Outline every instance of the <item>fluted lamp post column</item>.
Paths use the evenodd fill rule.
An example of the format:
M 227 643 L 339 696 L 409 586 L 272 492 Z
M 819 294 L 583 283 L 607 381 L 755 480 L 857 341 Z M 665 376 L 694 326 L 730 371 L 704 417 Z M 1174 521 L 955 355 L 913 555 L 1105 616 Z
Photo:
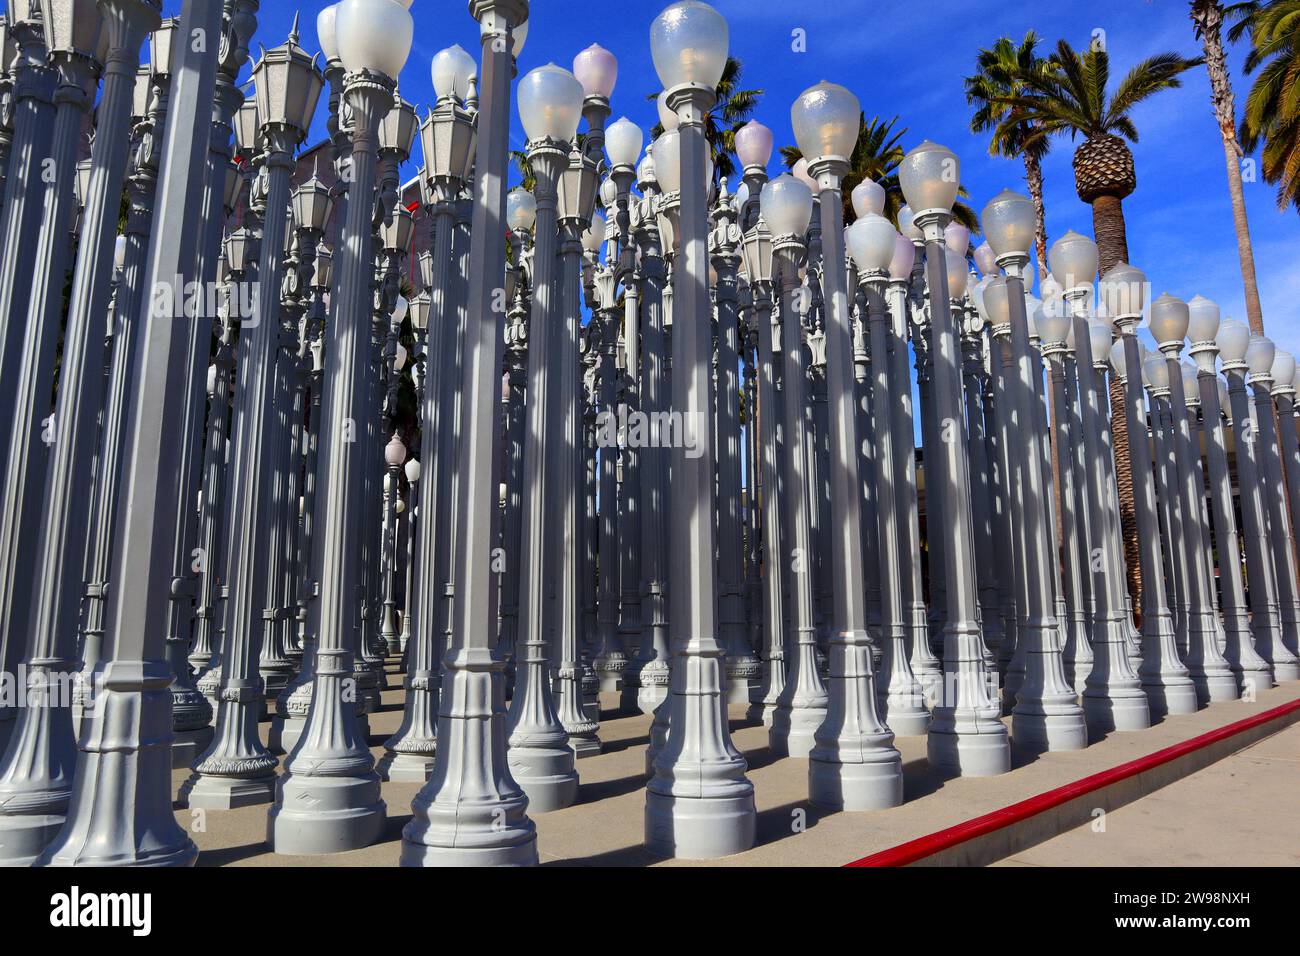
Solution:
M 1142 392 L 1142 364 L 1136 332 L 1146 293 L 1146 278 L 1138 269 L 1121 262 L 1103 276 L 1099 285 L 1101 299 L 1114 319 L 1123 345 L 1124 367 L 1115 369 L 1123 380 L 1141 560 L 1142 636 L 1142 659 L 1138 672 L 1149 701 L 1151 717 L 1192 713 L 1197 709 L 1196 689 L 1178 655 L 1172 614 L 1169 607 L 1161 559 L 1161 546 L 1150 442 L 1146 441 L 1145 403 Z
M 456 514 L 455 594 L 451 646 L 445 658 L 437 751 L 432 775 L 412 804 L 413 819 L 403 828 L 401 861 L 404 865 L 473 864 L 532 864 L 537 862 L 536 828 L 526 814 L 527 798 L 512 776 L 507 762 L 502 663 L 494 651 L 497 578 L 492 566 L 498 508 L 482 508 L 483 500 L 496 501 L 499 404 L 504 339 L 501 327 L 506 306 L 501 293 L 505 271 L 504 218 L 513 55 L 518 52 L 530 5 L 524 0 L 471 0 L 470 11 L 479 22 L 482 46 L 480 103 L 464 349 L 458 493 L 453 504 Z
M 564 336 L 553 336 L 562 313 L 556 302 L 557 181 L 569 163 L 570 148 L 582 113 L 583 87 L 572 74 L 551 63 L 527 74 L 518 84 L 519 110 L 529 142 L 528 155 L 535 177 L 536 215 L 534 225 L 533 296 L 528 343 L 519 581 L 519 633 L 516 645 L 516 686 L 506 720 L 507 754 L 511 775 L 523 789 L 536 813 L 568 807 L 576 797 L 578 778 L 566 731 L 556 713 L 550 678 L 551 622 L 556 618 L 548 594 L 551 587 L 556 524 L 553 503 L 558 482 L 574 477 L 560 472 L 570 464 L 554 424 L 558 392 L 550 372 L 559 367 L 554 354 L 565 347 Z
M 712 326 L 708 288 L 708 150 L 703 127 L 727 60 L 729 27 L 717 10 L 697 0 L 683 0 L 664 9 L 650 26 L 651 53 L 668 105 L 679 119 L 677 156 L 656 146 L 656 169 L 662 177 L 667 165 L 676 165 L 680 184 L 680 247 L 674 275 L 672 403 L 694 440 L 674 456 L 671 479 L 671 575 L 673 659 L 669 698 L 664 704 L 669 728 L 645 795 L 645 843 L 653 853 L 686 858 L 715 858 L 748 849 L 754 842 L 756 822 L 753 786 L 745 775 L 746 762 L 731 742 L 725 696 L 724 650 L 719 641 L 715 549 L 715 496 L 711 382 Z
M 337 7 L 334 41 L 346 71 L 344 97 L 353 117 L 350 197 L 334 257 L 335 299 L 326 333 L 318 481 L 314 564 L 321 569 L 320 594 L 309 614 L 309 628 L 317 633 L 316 670 L 310 711 L 298 741 L 287 758 L 267 820 L 267 839 L 276 853 L 301 854 L 336 852 L 368 845 L 382 833 L 386 811 L 374 763 L 357 723 L 352 656 L 361 639 L 358 601 L 362 590 L 361 541 L 366 531 L 351 511 L 363 506 L 364 471 L 373 467 L 357 429 L 364 428 L 372 304 L 373 251 L 371 194 L 376 180 L 379 122 L 392 107 L 395 80 L 409 53 L 414 28 L 409 12 L 388 0 L 343 0 Z
M 931 311 L 931 348 L 934 358 L 934 401 L 941 430 L 947 437 L 934 461 L 927 460 L 927 494 L 941 491 L 946 525 L 944 555 L 947 606 L 943 645 L 943 682 L 941 697 L 934 708 L 927 747 L 930 764 L 942 772 L 971 776 L 999 774 L 1010 768 L 1009 742 L 998 704 L 991 696 L 984 663 L 984 646 L 977 622 L 978 593 L 972 552 L 973 532 L 970 510 L 970 484 L 966 462 L 956 331 L 951 313 L 944 233 L 959 186 L 960 165 L 954 153 L 928 141 L 905 155 L 899 178 L 910 208 L 916 211 L 913 222 L 924 236 Z M 1027 260 L 1027 244 L 1016 242 L 1003 247 L 998 257 L 1017 272 L 1006 284 L 1011 310 L 1024 307 L 1019 271 Z M 1024 327 L 1023 312 L 1010 314 Z

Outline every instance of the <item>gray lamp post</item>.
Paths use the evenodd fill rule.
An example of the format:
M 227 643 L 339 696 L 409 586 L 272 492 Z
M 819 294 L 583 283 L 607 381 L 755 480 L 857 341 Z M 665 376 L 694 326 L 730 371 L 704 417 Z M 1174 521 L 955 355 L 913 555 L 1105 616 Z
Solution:
M 183 794 L 191 807 L 224 809 L 271 800 L 277 761 L 262 746 L 257 731 L 264 693 L 259 675 L 253 670 L 261 641 L 271 639 L 277 615 L 267 611 L 275 597 L 271 589 L 279 576 L 271 572 L 276 538 L 267 549 L 259 535 L 279 518 L 272 511 L 278 443 L 269 455 L 261 443 L 268 431 L 280 434 L 272 425 L 276 395 L 276 369 L 279 347 L 278 296 L 269 292 L 258 297 L 256 313 L 244 322 L 237 361 L 236 411 L 231 442 L 231 544 L 223 682 L 213 745 L 199 759 Z M 258 280 L 266 290 L 280 289 L 293 149 L 304 139 L 325 81 L 311 56 L 306 55 L 292 32 L 286 44 L 265 53 L 253 70 L 261 133 L 267 148 L 267 215 L 261 244 Z
M 1273 380 L 1272 393 L 1277 410 L 1277 425 L 1280 457 L 1288 491 L 1288 515 L 1292 527 L 1300 527 L 1300 471 L 1300 437 L 1297 433 L 1295 414 L 1296 406 L 1295 399 L 1296 391 L 1294 383 L 1297 359 L 1290 353 L 1280 349 L 1276 352 L 1271 373 Z
M 1179 358 L 1189 326 L 1190 313 L 1186 303 L 1165 293 L 1151 304 L 1151 330 L 1166 361 L 1174 430 L 1170 437 L 1176 469 L 1177 502 L 1184 534 L 1184 547 L 1177 560 L 1184 565 L 1188 588 L 1187 609 L 1187 649 L 1185 661 L 1202 703 L 1236 699 L 1238 694 L 1235 680 L 1219 649 L 1221 632 L 1214 602 L 1208 550 L 1201 546 L 1205 538 L 1202 512 L 1205 486 L 1197 480 L 1196 462 L 1200 459 L 1199 441 L 1194 445 L 1190 428 L 1182 373 Z
M 746 762 L 730 742 L 725 695 L 724 650 L 719 642 L 715 554 L 714 458 L 711 435 L 711 322 L 708 292 L 708 172 L 704 122 L 728 56 L 728 24 L 715 9 L 697 0 L 683 0 L 664 9 L 650 26 L 651 53 L 670 108 L 678 116 L 677 149 L 656 145 L 655 170 L 667 192 L 680 185 L 680 253 L 674 277 L 673 407 L 683 415 L 683 429 L 693 429 L 691 455 L 680 449 L 672 462 L 671 583 L 674 656 L 667 710 L 668 734 L 646 791 L 645 843 L 652 852 L 687 858 L 711 858 L 739 852 L 753 845 L 756 822 L 753 786 L 745 776 Z
M 1267 511 L 1268 542 L 1273 554 L 1281 628 L 1279 640 L 1288 653 L 1285 657 L 1295 657 L 1297 640 L 1297 620 L 1300 616 L 1296 564 L 1289 533 L 1289 519 L 1280 489 L 1284 487 L 1271 402 L 1272 368 L 1276 350 L 1273 342 L 1264 336 L 1252 335 L 1245 356 L 1250 373 L 1250 385 L 1254 395 L 1254 451 L 1258 478 Z M 1279 662 L 1277 654 L 1273 659 L 1275 678 L 1280 681 L 1290 679 L 1285 675 L 1287 660 Z
M 527 417 L 523 455 L 524 474 L 519 577 L 520 632 L 517 647 L 516 685 L 506 722 L 509 769 L 537 813 L 570 806 L 576 796 L 578 779 L 571 747 L 552 700 L 548 648 L 553 617 L 549 600 L 551 553 L 554 542 L 552 500 L 557 479 L 573 479 L 564 448 L 553 445 L 556 395 L 552 390 L 550 371 L 555 360 L 551 334 L 557 318 L 556 290 L 557 183 L 569 163 L 570 145 L 577 132 L 584 88 L 572 74 L 552 64 L 528 73 L 518 84 L 519 111 L 529 140 L 528 155 L 536 179 L 532 310 L 529 322 L 528 371 L 525 413 Z
M 893 408 L 887 397 L 901 390 L 903 383 L 890 382 L 890 339 L 894 331 L 885 303 L 886 287 L 899 236 L 890 221 L 868 210 L 847 231 L 847 245 L 858 267 L 866 297 L 875 427 L 874 483 L 877 490 L 878 542 L 881 603 L 881 634 L 882 654 L 879 695 L 883 717 L 897 735 L 925 734 L 930 720 L 921 685 L 910 667 L 907 640 L 908 627 L 903 605 L 903 584 L 900 564 L 899 510 L 896 501 Z
M 822 282 L 826 313 L 826 357 L 830 439 L 830 482 L 833 517 L 830 528 L 832 591 L 834 600 L 826 718 L 816 734 L 816 745 L 809 755 L 809 797 L 815 804 L 841 809 L 880 809 L 902 801 L 901 758 L 893 746 L 893 735 L 878 716 L 871 642 L 868 634 L 862 558 L 861 480 L 853 370 L 852 332 L 847 289 L 841 187 L 857 136 L 860 110 L 857 98 L 843 87 L 822 82 L 801 94 L 791 109 L 792 126 L 804 156 L 809 158 L 809 173 L 819 184 L 823 253 Z
M 776 579 L 770 582 L 772 613 L 769 617 L 769 681 L 784 677 L 775 690 L 774 706 L 767 708 L 770 747 L 777 755 L 807 757 L 815 745 L 815 734 L 826 718 L 829 699 L 816 659 L 816 636 L 812 608 L 811 533 L 809 491 L 806 480 L 809 446 L 803 420 L 806 367 L 802 321 L 808 305 L 807 291 L 800 288 L 800 270 L 806 255 L 803 241 L 813 212 L 812 191 L 805 183 L 785 173 L 764 185 L 760 195 L 760 224 L 774 230 L 772 267 L 781 297 L 783 331 L 780 351 L 784 357 L 783 396 L 787 420 L 785 443 L 787 480 L 782 485 L 776 472 L 777 442 L 773 433 L 764 453 L 772 459 L 771 474 L 764 474 L 764 495 L 782 496 L 773 503 L 786 505 L 787 524 L 777 527 L 782 516 L 774 507 L 764 523 L 771 526 L 764 557 Z M 786 639 L 784 616 L 776 617 L 782 575 L 787 577 L 791 604 L 790 622 L 794 640 Z M 775 359 L 771 328 L 760 331 L 760 349 L 769 363 Z M 762 414 L 774 416 L 776 405 L 774 388 Z
M 1196 364 L 1198 385 L 1203 418 L 1215 544 L 1218 562 L 1225 643 L 1222 653 L 1233 673 L 1238 689 L 1249 694 L 1272 686 L 1272 669 L 1256 650 L 1250 619 L 1256 617 L 1262 634 L 1269 618 L 1267 597 L 1271 589 L 1267 571 L 1256 567 L 1256 561 L 1247 555 L 1251 570 L 1251 606 L 1247 605 L 1241 566 L 1242 554 L 1227 458 L 1221 399 L 1215 369 L 1220 352 L 1216 339 L 1221 329 L 1219 308 L 1212 301 L 1198 295 L 1188 302 L 1190 353 Z M 1244 349 L 1247 338 L 1238 334 L 1238 340 Z M 1249 494 L 1243 489 L 1243 499 Z
M 528 19 L 527 0 L 471 0 L 470 11 L 479 20 L 482 49 L 478 142 L 464 352 L 458 492 L 454 503 L 456 528 L 455 594 L 452 645 L 446 657 L 438 731 L 439 745 L 431 778 L 412 804 L 413 819 L 403 829 L 402 862 L 407 865 L 536 863 L 536 829 L 526 815 L 527 798 L 513 779 L 507 762 L 501 662 L 493 651 L 497 584 L 491 558 L 497 509 L 480 507 L 485 495 L 496 495 L 497 420 L 504 343 L 496 303 L 505 274 L 504 223 L 512 55 L 523 41 L 514 29 Z
M 37 862 L 56 865 L 189 865 L 196 859 L 196 847 L 174 818 L 171 799 L 170 666 L 162 659 L 173 569 L 167 561 L 177 508 L 175 480 L 184 410 L 168 398 L 181 392 L 189 358 L 182 355 L 188 331 L 178 302 L 169 310 L 152 301 L 141 310 L 139 372 L 132 395 L 117 524 L 109 609 L 112 658 L 104 667 L 96 720 L 82 737 L 67 822 Z M 171 113 L 164 135 L 158 205 L 144 286 L 152 289 L 184 272 L 194 261 L 197 239 L 192 226 L 199 214 L 202 169 L 211 131 L 211 108 L 215 86 L 216 50 L 186 43 L 178 49 L 180 67 L 173 80 Z M 218 36 L 222 13 L 220 5 L 186 0 L 180 22 L 181 34 Z
M 1178 656 L 1173 623 L 1161 570 L 1160 538 L 1150 445 L 1140 437 L 1147 433 L 1143 410 L 1141 357 L 1135 332 L 1144 304 L 1146 280 L 1140 270 L 1121 262 L 1103 276 L 1099 285 L 1100 297 L 1114 320 L 1123 344 L 1124 365 L 1114 367 L 1123 382 L 1130 448 L 1141 557 L 1142 633 L 1142 661 L 1138 671 L 1154 718 L 1195 712 L 1197 705 L 1195 688 Z
M 984 644 L 976 622 L 977 582 L 970 552 L 973 535 L 969 510 L 970 486 L 964 447 L 956 334 L 949 305 L 949 285 L 943 232 L 959 185 L 959 163 L 954 153 L 928 142 L 911 151 L 903 161 L 899 176 L 910 207 L 917 211 L 913 223 L 924 233 L 931 312 L 931 350 L 934 356 L 934 398 L 943 446 L 933 461 L 927 460 L 927 490 L 941 493 L 948 532 L 944 551 L 947 609 L 944 633 L 943 687 L 940 702 L 935 706 L 928 738 L 930 764 L 943 772 L 986 776 L 1007 771 L 1010 761 L 1006 728 L 998 718 L 999 707 L 990 695 L 984 664 Z M 1018 273 L 1028 254 L 1009 242 L 1002 254 L 1017 276 L 1008 282 L 1012 310 L 1023 304 Z

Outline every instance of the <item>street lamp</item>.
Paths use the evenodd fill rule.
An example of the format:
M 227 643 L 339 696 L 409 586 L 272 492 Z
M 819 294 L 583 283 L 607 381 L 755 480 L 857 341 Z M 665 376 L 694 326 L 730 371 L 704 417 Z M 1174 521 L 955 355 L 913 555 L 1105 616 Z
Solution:
M 709 5 L 697 0 L 682 0 L 665 8 L 650 26 L 650 45 L 655 68 L 665 91 L 664 103 L 677 117 L 678 129 L 665 134 L 655 146 L 655 166 L 665 191 L 671 191 L 668 170 L 675 165 L 678 171 L 680 248 L 674 274 L 672 403 L 696 438 L 693 453 L 675 452 L 671 480 L 672 535 L 670 581 L 674 643 L 670 695 L 665 704 L 669 732 L 646 789 L 645 844 L 654 853 L 691 858 L 713 858 L 747 850 L 754 841 L 756 821 L 753 786 L 745 776 L 746 762 L 730 741 L 726 712 L 722 646 L 719 642 L 715 554 L 714 451 L 711 440 L 712 320 L 708 289 L 708 149 L 703 128 L 727 60 L 729 30 L 725 19 Z
M 879 717 L 864 587 L 860 462 L 852 342 L 853 334 L 848 295 L 841 188 L 859 131 L 860 107 L 857 98 L 846 88 L 823 81 L 803 92 L 791 107 L 791 122 L 810 177 L 819 189 L 822 245 L 822 280 L 826 310 L 826 357 L 830 442 L 831 544 L 834 606 L 829 654 L 828 710 L 809 757 L 809 794 L 813 803 L 838 809 L 877 809 L 896 805 L 902 801 L 901 757 L 893 746 L 893 734 Z

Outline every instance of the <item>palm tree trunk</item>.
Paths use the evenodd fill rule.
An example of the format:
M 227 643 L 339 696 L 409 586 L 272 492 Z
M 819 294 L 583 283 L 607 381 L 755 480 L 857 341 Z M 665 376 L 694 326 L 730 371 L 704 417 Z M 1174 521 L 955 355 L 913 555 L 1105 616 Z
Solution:
M 1197 0 L 1191 7 L 1190 15 L 1201 38 L 1212 95 L 1211 102 L 1222 138 L 1249 325 L 1253 333 L 1264 334 L 1262 313 L 1241 178 L 1240 161 L 1243 154 L 1236 132 L 1235 105 L 1222 38 L 1223 8 L 1217 0 Z
M 1036 233 L 1035 242 L 1038 273 L 1040 278 L 1048 274 L 1047 251 L 1047 236 L 1045 224 L 1045 208 L 1043 198 L 1043 181 L 1040 157 L 1027 154 L 1022 155 L 1030 197 L 1034 204 L 1036 215 Z
M 1125 554 L 1127 587 L 1136 614 L 1140 614 L 1141 601 L 1140 554 L 1133 490 L 1133 481 L 1124 393 L 1116 375 L 1110 380 L 1111 424 L 1120 507 L 1121 528 Z M 1104 275 L 1117 264 L 1129 261 L 1126 234 L 1121 198 L 1113 196 L 1099 196 L 1092 203 L 1095 240 L 1098 246 L 1100 275 Z

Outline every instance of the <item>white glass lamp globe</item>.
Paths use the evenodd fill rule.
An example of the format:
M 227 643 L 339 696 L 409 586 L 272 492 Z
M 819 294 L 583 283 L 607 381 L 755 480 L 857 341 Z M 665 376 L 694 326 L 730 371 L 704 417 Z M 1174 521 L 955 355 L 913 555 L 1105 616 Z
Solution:
M 874 214 L 868 214 L 857 219 L 846 231 L 846 240 L 849 251 L 860 272 L 866 275 L 883 273 L 888 269 L 895 253 L 895 239 L 897 234 L 892 224 L 881 216 Z
M 998 270 L 996 262 L 996 255 L 987 240 L 975 249 L 973 255 L 977 266 L 983 275 L 988 276 L 996 274 Z
M 743 210 L 748 202 L 751 194 L 747 183 L 742 182 L 736 192 L 734 199 L 734 206 L 737 211 Z
M 801 157 L 794 165 L 791 170 L 791 175 L 798 179 L 807 185 L 815 196 L 820 194 L 820 184 L 809 172 L 809 163 L 806 157 Z
M 394 360 L 394 367 L 395 371 L 400 372 L 405 368 L 409 355 L 407 350 L 400 342 L 396 344 Z
M 944 250 L 946 269 L 948 278 L 949 294 L 952 299 L 960 299 L 965 293 L 969 279 L 966 257 L 945 246 Z
M 755 120 L 751 120 L 735 132 L 735 145 L 737 154 L 743 167 L 766 167 L 773 151 L 773 133 L 768 127 Z
M 925 141 L 907 153 L 899 166 L 899 180 L 907 203 L 912 209 L 920 211 L 937 209 L 950 210 L 957 197 L 960 181 L 960 164 L 956 155 L 947 148 L 929 141 Z
M 652 59 L 659 78 L 665 90 L 687 83 L 698 84 L 712 88 L 716 87 L 722 76 L 729 50 L 729 29 L 725 18 L 714 8 L 698 0 L 679 0 L 663 10 L 651 24 L 650 39 Z
M 1049 275 L 1043 279 L 1040 285 L 1039 291 L 1043 299 L 1048 300 L 1060 299 L 1064 291 L 1060 283 L 1059 284 L 1053 276 Z
M 1186 405 L 1199 407 L 1200 401 L 1198 375 L 1198 371 L 1195 365 L 1183 361 L 1180 365 L 1180 373 L 1182 378 Z
M 1137 316 L 1142 313 L 1145 303 L 1146 277 L 1140 270 L 1126 263 L 1117 264 L 1102 277 L 1099 283 L 1101 298 L 1109 313 L 1114 317 Z
M 913 242 L 919 242 L 924 238 L 920 229 L 915 224 L 914 220 L 915 216 L 910 206 L 905 205 L 898 211 L 898 227 L 901 234 Z
M 1270 338 L 1256 334 L 1251 334 L 1245 355 L 1245 360 L 1252 377 L 1261 377 L 1270 374 L 1276 351 L 1275 345 Z
M 1109 357 L 1110 364 L 1121 381 L 1127 381 L 1127 363 L 1124 340 L 1122 338 L 1114 340 L 1110 348 Z
M 807 231 L 811 220 L 813 195 L 807 184 L 787 173 L 779 176 L 765 184 L 760 195 L 760 214 L 774 237 L 803 236 Z
M 406 461 L 407 449 L 403 442 L 395 435 L 385 447 L 385 461 L 391 467 L 397 467 L 402 465 Z
M 795 101 L 791 109 L 791 122 L 796 141 L 801 152 L 812 161 L 825 157 L 849 158 L 857 141 L 861 122 L 861 111 L 858 98 L 843 86 L 823 81 L 804 91 Z
M 1026 314 L 1028 335 L 1032 339 L 1040 338 L 1040 326 L 1045 314 L 1044 301 L 1030 294 L 1025 294 Z
M 666 193 L 678 192 L 681 188 L 680 167 L 680 133 L 674 129 L 662 133 L 654 143 L 654 153 L 655 173 L 661 189 Z
M 114 264 L 116 269 L 120 271 L 124 268 L 127 243 L 126 235 L 120 235 L 116 237 L 114 249 Z
M 1097 244 L 1087 237 L 1071 230 L 1050 246 L 1048 258 L 1052 276 L 1065 292 L 1081 286 L 1091 285 L 1096 276 L 1098 264 Z
M 616 84 L 618 75 L 618 61 L 611 52 L 594 43 L 574 57 L 573 66 L 573 73 L 582 85 L 587 96 L 597 96 L 607 99 L 611 96 Z
M 1239 363 L 1244 360 L 1250 343 L 1251 334 L 1247 324 L 1234 319 L 1228 318 L 1221 323 L 1215 337 L 1215 342 L 1221 358 L 1224 363 Z
M 1143 361 L 1143 373 L 1146 384 L 1152 390 L 1163 390 L 1169 388 L 1169 373 L 1167 361 L 1163 355 L 1153 354 L 1146 357 Z
M 410 458 L 405 464 L 404 470 L 409 484 L 418 484 L 421 473 L 421 465 L 419 459 L 414 458 Z
M 580 121 L 584 92 L 582 86 L 571 73 L 552 63 L 531 71 L 519 81 L 517 97 L 520 115 L 528 141 L 535 142 L 548 139 L 562 143 L 572 143 Z
M 968 281 L 968 292 L 971 302 L 979 316 L 986 321 L 988 321 L 988 314 L 983 302 L 983 293 L 984 289 L 991 280 L 991 275 L 978 278 L 973 284 Z
M 1005 189 L 985 205 L 981 217 L 982 228 L 995 256 L 1015 254 L 1023 256 L 1027 254 L 1034 241 L 1036 230 L 1036 213 L 1031 199 Z
M 1113 341 L 1112 327 L 1108 321 L 1094 318 L 1088 320 L 1088 332 L 1091 360 L 1094 365 L 1101 365 L 1105 363 L 1111 352 Z M 1119 343 L 1122 350 L 1123 342 Z
M 602 206 L 607 209 L 613 209 L 617 203 L 618 187 L 612 177 L 606 177 L 601 183 L 599 189 L 599 194 Z
M 910 278 L 915 262 L 916 250 L 914 245 L 909 239 L 895 232 L 894 243 L 894 250 L 889 267 L 890 276 L 892 280 L 906 280 Z
M 343 0 L 336 6 L 335 31 L 339 56 L 348 72 L 368 70 L 396 79 L 404 66 L 409 55 L 413 38 L 413 23 L 410 12 L 397 0 Z
M 515 233 L 531 231 L 535 223 L 537 207 L 536 199 L 533 194 L 521 188 L 516 188 L 508 192 L 506 200 L 506 220 L 508 228 Z
M 439 51 L 432 59 L 431 64 L 432 83 L 439 99 L 452 96 L 463 101 L 468 95 L 471 83 L 477 72 L 477 63 L 464 49 L 457 44 Z
M 1189 321 L 1187 329 L 1187 339 L 1193 343 L 1214 341 L 1220 324 L 1220 310 L 1215 302 L 1198 294 L 1187 302 Z
M 1275 354 L 1270 373 L 1276 386 L 1280 388 L 1290 388 L 1296 372 L 1296 358 L 1289 352 L 1278 349 Z
M 656 103 L 660 124 L 665 132 L 675 130 L 679 127 L 679 119 L 675 111 L 669 108 L 667 104 L 667 91 L 663 91 L 658 95 Z
M 1041 318 L 1038 323 L 1038 330 L 1044 344 L 1050 346 L 1058 346 L 1066 343 L 1068 338 L 1070 321 L 1062 309 L 1044 307 Z
M 526 19 L 522 23 L 515 26 L 512 31 L 512 42 L 511 49 L 512 57 L 517 58 L 522 54 L 529 32 L 530 21 Z
M 970 237 L 970 232 L 968 228 L 958 222 L 952 221 L 945 227 L 944 236 L 946 247 L 964 257 L 969 249 Z
M 982 299 L 983 308 L 991 325 L 996 328 L 1008 326 L 1010 322 L 1010 301 L 1006 278 L 999 275 L 991 278 L 983 288 Z
M 321 50 L 327 61 L 338 60 L 339 56 L 337 37 L 337 25 L 336 20 L 338 3 L 325 7 L 317 16 L 317 36 Z
M 591 253 L 597 252 L 604 241 L 607 228 L 606 219 L 599 213 L 593 213 L 590 227 L 583 233 L 581 240 L 584 250 Z
M 621 117 L 607 128 L 605 144 L 612 166 L 634 167 L 639 159 L 644 139 L 644 134 L 640 127 L 625 117 Z
M 399 295 L 396 300 L 392 315 L 393 322 L 399 324 L 404 320 L 409 309 L 409 301 L 403 296 Z
M 1189 311 L 1187 303 L 1165 292 L 1150 305 L 1150 331 L 1159 346 L 1163 347 L 1182 344 L 1189 326 Z
M 861 217 L 869 215 L 883 215 L 886 196 L 884 188 L 874 181 L 869 179 L 864 179 L 854 187 L 850 195 L 853 210 L 856 216 Z

